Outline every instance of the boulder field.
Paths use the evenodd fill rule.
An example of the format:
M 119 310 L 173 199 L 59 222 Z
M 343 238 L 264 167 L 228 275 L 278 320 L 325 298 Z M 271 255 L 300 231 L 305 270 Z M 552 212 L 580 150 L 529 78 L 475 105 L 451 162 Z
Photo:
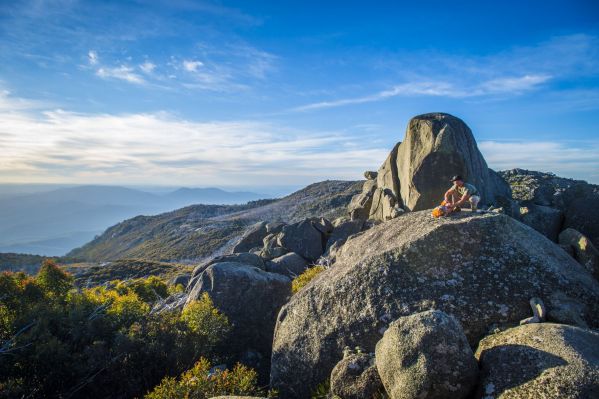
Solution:
M 598 186 L 549 174 L 518 169 L 497 173 L 488 168 L 467 125 L 457 117 L 441 113 L 419 115 L 409 121 L 404 141 L 396 144 L 378 171 L 366 171 L 362 192 L 351 199 L 347 216 L 331 222 L 324 218 L 311 217 L 291 223 L 262 221 L 249 227 L 230 253 L 196 266 L 187 288 L 187 304 L 207 292 L 233 325 L 231 342 L 240 361 L 258 368 L 262 378 L 270 373 L 270 386 L 283 398 L 307 398 L 330 383 L 330 394 L 345 398 L 458 398 L 599 397 L 597 333 L 599 326 L 599 251 Z M 482 204 L 494 206 L 479 214 L 465 210 L 446 217 L 432 218 L 430 209 L 439 203 L 457 173 L 478 188 Z M 326 269 L 292 297 L 291 280 L 315 264 Z
M 599 328 L 599 284 L 586 269 L 555 244 L 531 228 L 506 215 L 498 214 L 457 214 L 447 218 L 433 219 L 428 211 L 406 213 L 400 217 L 375 226 L 357 236 L 350 237 L 337 253 L 335 263 L 294 296 L 280 311 L 274 335 L 271 368 L 271 385 L 286 398 L 308 398 L 311 390 L 328 378 L 333 368 L 342 357 L 343 348 L 359 346 L 372 353 L 391 322 L 401 317 L 433 309 L 444 311 L 458 319 L 471 346 L 475 348 L 479 340 L 496 328 L 518 325 L 519 321 L 532 315 L 528 301 L 535 296 L 548 303 L 548 317 L 550 321 L 571 323 L 574 319 L 593 328 Z

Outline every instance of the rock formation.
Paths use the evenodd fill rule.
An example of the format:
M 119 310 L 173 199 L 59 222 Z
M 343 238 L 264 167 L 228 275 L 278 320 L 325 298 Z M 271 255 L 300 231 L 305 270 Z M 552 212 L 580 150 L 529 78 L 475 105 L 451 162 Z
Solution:
M 355 197 L 350 205 L 350 215 L 353 219 L 364 218 L 365 210 L 369 209 L 368 218 L 376 220 L 389 220 L 399 215 L 401 210 L 414 211 L 432 208 L 442 200 L 444 192 L 451 186 L 450 179 L 452 175 L 461 175 L 469 182 L 475 185 L 480 192 L 482 204 L 495 204 L 508 202 L 511 196 L 510 189 L 503 179 L 488 167 L 477 146 L 471 131 L 463 121 L 449 114 L 432 113 L 414 117 L 409 122 L 404 141 L 396 144 L 376 174 L 369 172 L 364 175 L 373 182 L 376 178 L 376 186 L 368 182 L 364 185 L 363 192 Z
M 344 399 L 365 399 L 372 398 L 385 391 L 374 363 L 374 357 L 372 354 L 356 353 L 351 353 L 346 356 L 333 368 L 330 379 L 330 388 L 332 394 Z
M 548 320 L 564 322 L 578 318 L 592 328 L 599 327 L 599 283 L 579 264 L 558 246 L 529 227 L 505 215 L 497 214 L 473 215 L 465 213 L 434 220 L 428 211 L 408 213 L 401 217 L 378 225 L 347 241 L 337 253 L 336 264 L 320 274 L 290 300 L 279 312 L 273 344 L 271 383 L 285 398 L 304 398 L 318 384 L 325 380 L 340 359 L 343 348 L 361 346 L 368 352 L 372 351 L 391 321 L 400 317 L 436 308 L 452 315 L 460 322 L 471 345 L 475 345 L 490 330 L 498 326 L 517 326 L 519 321 L 530 316 L 529 299 L 535 297 L 543 299 L 548 307 Z
M 250 251 L 253 247 L 261 246 L 263 238 L 267 235 L 267 226 L 266 222 L 258 222 L 245 231 L 244 235 L 240 238 L 239 242 L 235 245 L 232 251 L 234 253 L 238 253 Z
M 382 338 L 376 345 L 376 365 L 384 386 L 391 399 L 439 399 L 450 398 L 458 399 L 467 397 L 477 383 L 478 365 L 461 326 L 455 318 L 439 310 L 423 312 L 400 318 L 389 326 Z
M 267 272 L 255 267 L 234 262 L 213 263 L 203 271 L 188 295 L 188 303 L 201 297 L 202 293 L 207 293 L 213 301 L 215 306 L 227 316 L 232 326 L 232 332 L 229 340 L 231 352 L 240 354 L 249 351 L 255 351 L 260 355 L 254 356 L 264 360 L 258 364 L 252 364 L 263 372 L 268 370 L 274 326 L 277 314 L 282 305 L 287 302 L 291 294 L 291 280 L 283 275 Z
M 266 268 L 267 271 L 284 275 L 288 277 L 293 278 L 305 271 L 308 265 L 307 261 L 299 255 L 294 252 L 290 252 L 280 257 L 267 261 Z
M 529 204 L 528 206 L 521 206 L 519 209 L 519 220 L 533 228 L 553 241 L 557 242 L 558 237 L 563 221 L 563 212 L 558 209 L 546 206 L 533 204 Z
M 522 221 L 546 235 L 555 242 L 555 226 L 557 225 L 558 211 L 561 212 L 562 221 L 559 225 L 559 231 L 568 228 L 576 229 L 590 239 L 596 247 L 599 247 L 599 186 L 582 181 L 558 177 L 553 174 L 519 169 L 513 169 L 499 173 L 511 186 L 514 200 L 520 201 L 520 206 L 532 211 L 523 217 L 516 216 Z
M 599 251 L 588 238 L 576 230 L 571 228 L 567 228 L 559 234 L 559 243 L 562 245 L 569 246 L 573 253 L 574 258 L 599 280 Z
M 568 399 L 599 398 L 599 333 L 571 326 L 548 323 L 541 323 L 516 327 L 500 333 L 491 335 L 482 340 L 476 352 L 481 368 L 481 380 L 476 398 L 553 398 Z

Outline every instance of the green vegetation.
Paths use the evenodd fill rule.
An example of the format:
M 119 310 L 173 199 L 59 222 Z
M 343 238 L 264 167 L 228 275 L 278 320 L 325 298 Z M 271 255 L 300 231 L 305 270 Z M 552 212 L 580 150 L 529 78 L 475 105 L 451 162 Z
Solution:
M 32 277 L 20 272 L 3 272 L 0 276 L 0 398 L 84 397 L 89 398 L 122 397 L 140 397 L 150 391 L 166 377 L 177 375 L 191 368 L 187 375 L 201 372 L 206 366 L 206 359 L 196 363 L 201 357 L 220 363 L 228 361 L 223 342 L 230 329 L 226 316 L 220 313 L 207 295 L 182 311 L 152 313 L 151 308 L 157 297 L 165 296 L 174 290 L 157 277 L 125 281 L 116 280 L 102 286 L 86 289 L 75 289 L 72 276 L 51 261 L 45 261 L 37 275 Z M 238 367 L 225 376 L 232 375 L 215 385 L 219 389 L 244 390 L 251 386 L 253 371 Z
M 12 253 L 0 253 L 0 270 L 13 271 L 23 271 L 29 273 L 36 273 L 40 265 L 46 257 L 35 255 L 22 254 Z
M 164 280 L 168 280 L 180 274 L 192 272 L 193 267 L 181 264 L 160 262 L 138 259 L 125 259 L 101 264 L 96 264 L 82 263 L 65 265 L 64 268 L 75 276 L 75 283 L 79 286 L 93 286 L 114 280 L 119 280 L 136 279 L 151 276 L 157 276 Z
M 172 377 L 165 377 L 159 386 L 145 396 L 146 399 L 206 399 L 221 395 L 262 395 L 263 393 L 257 386 L 257 372 L 242 365 L 238 364 L 231 370 L 219 370 L 211 372 L 211 365 L 209 361 L 203 358 L 195 364 L 193 368 L 183 373 L 178 381 Z
M 310 282 L 314 278 L 320 273 L 326 269 L 322 266 L 315 266 L 308 269 L 298 276 L 292 281 L 292 292 L 295 294 Z
M 311 399 L 326 399 L 330 397 L 332 397 L 332 399 L 339 399 L 339 397 L 337 396 L 331 396 L 330 393 L 330 380 L 328 379 L 317 385 L 315 389 L 312 391 L 311 395 Z

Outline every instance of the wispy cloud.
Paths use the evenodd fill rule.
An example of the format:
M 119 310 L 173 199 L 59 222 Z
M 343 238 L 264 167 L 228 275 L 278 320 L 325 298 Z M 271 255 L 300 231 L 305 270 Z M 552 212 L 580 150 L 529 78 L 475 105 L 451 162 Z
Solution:
M 88 61 L 91 66 L 98 64 L 99 60 L 99 59 L 98 55 L 96 51 L 90 50 L 88 53 Z
M 195 72 L 199 69 L 198 68 L 204 65 L 201 61 L 193 60 L 184 60 L 182 63 L 183 68 L 187 71 L 190 72 Z
M 149 74 L 150 74 L 155 70 L 156 66 L 155 64 L 149 61 L 145 61 L 145 62 L 139 65 L 139 67 L 144 73 Z
M 135 73 L 133 68 L 125 65 L 121 65 L 117 67 L 101 67 L 96 70 L 96 75 L 104 79 L 116 79 L 126 81 L 133 84 L 142 85 L 146 83 L 146 82 L 140 75 Z
M 459 56 L 427 52 L 418 52 L 410 54 L 386 55 L 385 59 L 374 62 L 376 68 L 382 76 L 402 82 L 368 94 L 314 102 L 293 108 L 292 111 L 308 111 L 381 101 L 395 97 L 429 96 L 455 98 L 497 97 L 506 98 L 541 89 L 553 83 L 584 76 L 597 76 L 599 72 L 599 38 L 595 36 L 578 34 L 566 36 L 556 37 L 533 46 L 512 48 L 508 50 L 485 56 Z
M 31 181 L 57 182 L 118 183 L 186 184 L 197 185 L 214 184 L 263 185 L 267 182 L 273 185 L 304 184 L 327 178 L 358 179 L 364 170 L 376 168 L 389 150 L 376 145 L 362 145 L 362 138 L 358 140 L 339 132 L 312 132 L 264 122 L 244 121 L 223 121 L 197 122 L 179 118 L 167 113 L 148 113 L 113 115 L 106 114 L 98 115 L 82 114 L 59 110 L 46 111 L 41 114 L 28 112 L 7 94 L 1 94 L 0 99 L 7 106 L 0 110 L 0 143 L 4 154 L 0 163 L 0 181 L 26 182 Z
M 489 80 L 469 87 L 461 87 L 451 83 L 441 81 L 437 82 L 416 82 L 397 85 L 387 90 L 382 91 L 366 96 L 313 103 L 294 108 L 291 111 L 305 111 L 381 101 L 393 97 L 406 96 L 429 96 L 459 98 L 473 97 L 507 93 L 514 94 L 520 94 L 527 91 L 532 90 L 551 79 L 549 75 L 527 75 L 518 77 L 507 77 Z

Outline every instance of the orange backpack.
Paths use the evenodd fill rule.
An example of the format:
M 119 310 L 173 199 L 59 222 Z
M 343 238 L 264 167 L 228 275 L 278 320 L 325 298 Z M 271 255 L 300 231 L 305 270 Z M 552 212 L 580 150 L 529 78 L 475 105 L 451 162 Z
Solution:
M 448 212 L 446 211 L 448 211 L 447 206 L 446 208 L 447 203 L 444 199 L 441 204 L 433 209 L 432 214 L 432 215 L 434 218 L 438 218 L 442 216 L 446 216 Z

